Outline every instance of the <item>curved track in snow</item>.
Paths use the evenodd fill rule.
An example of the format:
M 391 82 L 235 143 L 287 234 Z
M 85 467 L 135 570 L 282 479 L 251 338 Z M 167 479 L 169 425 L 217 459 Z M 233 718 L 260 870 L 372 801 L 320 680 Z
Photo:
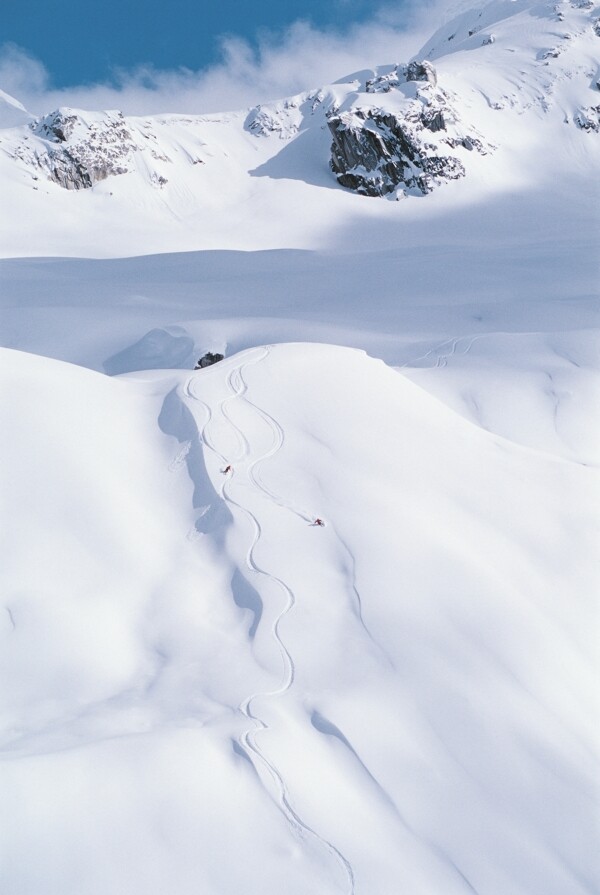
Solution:
M 351 864 L 336 846 L 307 824 L 293 807 L 284 779 L 277 768 L 267 757 L 257 741 L 258 734 L 269 727 L 253 710 L 252 705 L 258 698 L 273 698 L 283 695 L 293 685 L 295 674 L 294 661 L 280 634 L 280 624 L 296 603 L 295 593 L 282 579 L 262 568 L 255 560 L 254 553 L 262 535 L 262 528 L 255 514 L 236 500 L 231 493 L 231 479 L 225 478 L 220 488 L 221 497 L 248 519 L 253 529 L 252 540 L 246 552 L 246 565 L 250 572 L 276 584 L 282 593 L 285 601 L 272 626 L 272 634 L 280 653 L 283 667 L 282 681 L 277 687 L 250 694 L 239 706 L 239 711 L 251 722 L 251 726 L 239 737 L 239 743 L 254 765 L 261 779 L 261 770 L 265 772 L 275 786 L 278 806 L 292 829 L 301 838 L 310 837 L 336 860 L 347 878 L 347 895 L 355 895 L 355 877 Z M 194 376 L 184 384 L 184 394 L 202 406 L 206 418 L 198 432 L 205 447 L 217 456 L 223 464 L 238 463 L 252 455 L 251 447 L 243 431 L 232 420 L 226 409 L 232 401 L 243 399 L 269 427 L 273 434 L 273 443 L 267 451 L 248 463 L 246 472 L 251 484 L 271 501 L 308 521 L 312 521 L 312 516 L 302 510 L 288 504 L 263 484 L 259 474 L 260 465 L 275 455 L 284 444 L 284 432 L 276 420 L 246 397 L 247 386 L 243 373 L 246 367 L 260 362 L 268 356 L 271 349 L 267 346 L 260 355 L 237 366 L 228 374 L 227 383 L 231 393 L 220 402 L 219 409 L 223 417 L 235 432 L 240 444 L 240 454 L 236 457 L 227 457 L 218 448 L 210 437 L 209 428 L 213 418 L 213 410 L 193 389 Z
M 397 369 L 410 368 L 422 361 L 435 358 L 435 362 L 429 366 L 438 368 L 448 366 L 448 358 L 452 357 L 458 354 L 463 356 L 469 353 L 474 343 L 481 339 L 481 335 L 453 337 L 434 345 L 424 354 L 418 356 L 398 365 Z M 459 343 L 467 342 L 466 346 L 459 348 Z
M 283 500 L 283 498 L 266 486 L 260 475 L 260 468 L 264 462 L 273 457 L 283 446 L 285 436 L 282 427 L 270 414 L 251 401 L 247 396 L 247 384 L 243 375 L 245 364 L 234 369 L 228 378 L 228 382 L 234 393 L 233 397 L 240 399 L 255 412 L 271 430 L 274 436 L 272 447 L 265 453 L 252 461 L 248 467 L 248 475 L 253 485 L 277 505 L 293 513 L 306 522 L 312 522 L 314 517 L 311 513 L 302 508 Z M 239 428 L 235 425 L 227 414 L 223 405 L 224 415 L 230 424 L 239 432 Z
M 249 464 L 247 471 L 251 483 L 274 503 L 294 514 L 304 521 L 313 524 L 314 515 L 302 508 L 285 500 L 266 485 L 260 474 L 261 466 L 279 451 L 283 445 L 285 436 L 282 428 L 275 418 L 248 398 L 247 393 L 247 384 L 242 373 L 247 364 L 233 369 L 228 378 L 228 383 L 234 393 L 231 397 L 241 399 L 259 416 L 272 431 L 274 436 L 272 447 Z M 363 617 L 361 596 L 357 586 L 356 563 L 355 558 L 348 545 L 339 532 L 335 529 L 335 534 L 345 553 L 349 562 L 350 589 L 354 598 L 354 611 L 363 630 L 382 655 L 389 666 L 394 666 L 389 657 L 371 633 Z M 226 399 L 222 406 L 223 414 L 242 439 L 243 434 L 230 418 L 224 407 L 232 399 Z

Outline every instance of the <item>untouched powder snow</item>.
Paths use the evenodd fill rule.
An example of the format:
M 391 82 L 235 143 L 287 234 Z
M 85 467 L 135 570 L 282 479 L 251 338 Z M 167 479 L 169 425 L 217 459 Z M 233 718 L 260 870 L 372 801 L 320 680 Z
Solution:
M 595 788 L 595 633 L 587 624 L 596 582 L 591 526 L 599 496 L 596 470 L 512 444 L 468 422 L 382 363 L 354 350 L 298 343 L 251 349 L 203 371 L 135 374 L 116 380 L 55 361 L 3 352 L 4 448 L 11 474 L 3 496 L 12 526 L 2 569 L 3 593 L 11 593 L 3 624 L 4 731 L 2 777 L 5 858 L 3 892 L 225 892 L 590 892 L 596 870 L 591 794 Z M 25 858 L 35 841 L 36 862 Z

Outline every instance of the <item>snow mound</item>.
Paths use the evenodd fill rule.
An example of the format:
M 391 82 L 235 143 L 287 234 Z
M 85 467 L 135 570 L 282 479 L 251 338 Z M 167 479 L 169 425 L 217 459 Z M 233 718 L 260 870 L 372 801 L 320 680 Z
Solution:
M 414 893 L 574 892 L 597 873 L 589 792 L 596 787 L 593 605 L 596 579 L 590 530 L 599 494 L 595 470 L 512 444 L 473 425 L 390 368 L 360 352 L 323 345 L 297 344 L 251 349 L 198 372 L 151 372 L 115 379 L 45 359 L 4 351 L 2 368 L 4 455 L 11 472 L 2 496 L 12 522 L 1 574 L 5 613 L 1 643 L 3 750 L 12 759 L 1 764 L 7 893 L 70 893 L 74 871 L 79 895 L 103 891 L 253 893 L 372 893 L 405 888 Z M 24 828 L 39 842 L 36 862 L 28 861 Z

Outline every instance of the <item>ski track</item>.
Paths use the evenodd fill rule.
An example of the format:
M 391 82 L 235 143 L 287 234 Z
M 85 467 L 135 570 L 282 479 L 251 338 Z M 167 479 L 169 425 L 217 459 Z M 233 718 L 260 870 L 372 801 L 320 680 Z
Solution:
M 263 492 L 277 505 L 293 513 L 306 522 L 312 524 L 314 516 L 305 510 L 285 501 L 281 497 L 266 486 L 260 474 L 260 467 L 280 450 L 284 441 L 284 434 L 281 426 L 269 413 L 252 402 L 247 396 L 247 384 L 243 375 L 243 368 L 247 365 L 242 365 L 231 372 L 228 377 L 228 383 L 235 392 L 234 396 L 242 400 L 255 411 L 272 430 L 275 436 L 272 447 L 264 454 L 251 462 L 247 469 L 248 476 L 255 487 Z M 362 602 L 356 581 L 356 563 L 355 558 L 347 544 L 334 526 L 336 537 L 347 555 L 350 565 L 350 588 L 355 600 L 354 612 L 359 622 L 366 634 L 374 645 L 382 654 L 390 667 L 394 667 L 391 659 L 375 639 L 365 623 L 362 612 Z M 242 439 L 243 434 L 225 411 L 225 401 L 222 409 L 226 418 Z M 226 399 L 227 404 L 232 399 Z
M 429 358 L 435 356 L 435 363 L 432 363 L 431 368 L 447 367 L 448 359 L 456 354 L 459 343 L 468 339 L 468 345 L 458 353 L 464 356 L 468 354 L 474 343 L 479 340 L 482 336 L 476 335 L 471 337 L 465 336 L 455 337 L 447 339 L 431 347 L 426 353 L 399 365 L 396 369 L 400 369 L 412 367 L 416 364 Z M 447 346 L 450 346 L 445 354 L 441 351 Z
M 348 880 L 347 895 L 355 895 L 355 879 L 352 865 L 339 849 L 305 822 L 292 805 L 284 779 L 276 767 L 266 756 L 257 742 L 257 735 L 270 728 L 252 709 L 252 703 L 259 698 L 274 698 L 287 692 L 294 682 L 295 664 L 278 631 L 281 622 L 294 606 L 296 599 L 292 589 L 279 577 L 261 568 L 254 559 L 254 552 L 262 534 L 262 529 L 255 515 L 230 495 L 230 479 L 225 479 L 220 488 L 221 497 L 241 512 L 251 523 L 253 530 L 252 541 L 246 553 L 246 565 L 251 572 L 275 583 L 281 590 L 285 598 L 285 604 L 273 624 L 272 633 L 282 659 L 284 677 L 277 688 L 250 694 L 239 706 L 239 710 L 253 725 L 239 737 L 239 744 L 251 760 L 257 771 L 262 767 L 276 786 L 278 806 L 295 834 L 301 838 L 310 837 L 331 854 L 342 868 Z M 227 376 L 227 383 L 232 393 L 221 401 L 219 410 L 236 433 L 240 444 L 240 454 L 235 458 L 224 456 L 213 442 L 207 430 L 214 417 L 210 406 L 195 394 L 192 387 L 194 377 L 189 378 L 183 388 L 185 396 L 197 402 L 204 408 L 205 420 L 199 432 L 203 444 L 225 464 L 239 462 L 252 454 L 247 438 L 227 413 L 227 407 L 232 401 L 243 399 L 270 427 L 274 435 L 273 444 L 269 450 L 247 465 L 247 475 L 254 487 L 278 505 L 296 514 L 306 521 L 313 521 L 310 515 L 287 504 L 262 484 L 258 472 L 258 466 L 276 454 L 283 446 L 284 436 L 282 428 L 271 416 L 245 397 L 247 386 L 242 373 L 245 368 L 260 362 L 268 356 L 271 349 L 267 346 L 262 354 L 235 367 Z
M 249 478 L 256 488 L 260 490 L 273 502 L 282 508 L 293 513 L 306 522 L 312 523 L 313 515 L 304 509 L 284 501 L 281 497 L 266 486 L 260 475 L 260 467 L 278 452 L 283 445 L 284 439 L 284 434 L 280 425 L 272 416 L 252 402 L 247 396 L 247 384 L 243 376 L 243 366 L 233 370 L 228 379 L 229 385 L 235 393 L 233 397 L 242 400 L 255 411 L 273 432 L 274 438 L 273 445 L 267 452 L 250 463 L 247 470 Z M 228 415 L 223 407 L 224 414 L 230 424 L 241 435 L 240 431 Z

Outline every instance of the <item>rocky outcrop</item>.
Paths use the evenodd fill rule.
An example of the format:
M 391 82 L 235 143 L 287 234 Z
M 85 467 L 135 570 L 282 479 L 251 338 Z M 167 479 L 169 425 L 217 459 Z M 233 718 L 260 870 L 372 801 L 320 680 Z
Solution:
M 45 151 L 29 150 L 27 146 L 22 147 L 18 157 L 25 158 L 28 152 L 31 157 L 27 159 L 44 172 L 49 179 L 68 190 L 87 189 L 108 177 L 127 173 L 132 168 L 132 157 L 137 147 L 121 112 L 104 112 L 88 122 L 79 114 L 69 109 L 60 109 L 33 122 L 30 126 L 34 133 L 46 142 Z
M 575 122 L 581 129 L 587 131 L 600 132 L 600 105 L 593 107 L 588 107 L 579 109 L 575 116 Z
M 68 141 L 80 120 L 76 114 L 66 109 L 60 109 L 34 121 L 30 126 L 35 133 L 44 138 L 56 143 L 63 143 Z
M 276 135 L 281 139 L 286 139 L 295 135 L 298 131 L 302 118 L 299 108 L 299 104 L 291 100 L 267 106 L 256 106 L 249 112 L 245 122 L 245 128 L 255 136 L 267 136 Z
M 375 107 L 356 106 L 349 111 L 331 115 L 328 124 L 333 140 L 331 148 L 331 167 L 341 185 L 364 195 L 381 197 L 399 190 L 425 195 L 445 181 L 455 180 L 465 175 L 465 168 L 460 159 L 447 153 L 449 148 L 486 153 L 489 149 L 474 129 L 465 129 L 452 106 L 449 96 L 438 87 L 435 70 L 428 61 L 398 66 L 390 72 L 366 82 L 366 91 L 370 93 L 387 93 L 413 81 L 418 84 L 404 92 L 401 111 L 391 112 Z
M 389 92 L 392 88 L 397 87 L 404 83 L 416 81 L 426 82 L 434 87 L 437 85 L 437 74 L 432 64 L 425 60 L 420 62 L 414 61 L 408 64 L 401 64 L 397 66 L 389 73 L 367 80 L 365 89 L 367 93 Z
M 431 192 L 439 178 L 456 179 L 464 175 L 464 168 L 458 159 L 448 156 L 425 155 L 419 142 L 398 117 L 377 111 L 360 109 L 355 112 L 333 117 L 328 124 L 333 137 L 331 166 L 340 184 L 359 193 L 370 196 L 382 196 L 394 191 L 401 185 L 425 194 Z
M 270 137 L 274 135 L 283 141 L 294 137 L 320 106 L 325 97 L 324 93 L 320 90 L 305 93 L 266 105 L 258 105 L 249 111 L 244 123 L 244 128 L 256 137 Z
M 205 368 L 221 361 L 224 359 L 224 354 L 208 352 L 200 358 L 194 368 L 196 370 Z

